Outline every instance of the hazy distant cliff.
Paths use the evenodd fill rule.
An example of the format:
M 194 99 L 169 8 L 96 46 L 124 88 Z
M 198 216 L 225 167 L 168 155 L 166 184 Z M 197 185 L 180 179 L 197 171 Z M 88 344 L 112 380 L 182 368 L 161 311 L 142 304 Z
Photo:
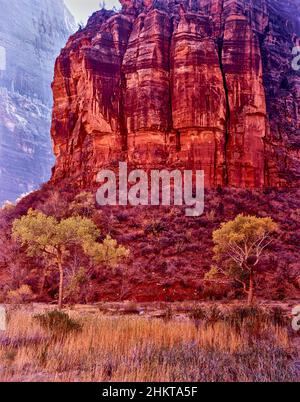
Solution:
M 51 84 L 53 77 L 53 68 L 55 59 L 69 36 L 75 29 L 74 19 L 64 5 L 63 0 L 0 0 L 0 204 L 7 199 L 13 200 L 21 194 L 30 191 L 42 182 L 48 180 L 53 163 L 52 150 L 50 136 L 50 125 L 52 101 Z

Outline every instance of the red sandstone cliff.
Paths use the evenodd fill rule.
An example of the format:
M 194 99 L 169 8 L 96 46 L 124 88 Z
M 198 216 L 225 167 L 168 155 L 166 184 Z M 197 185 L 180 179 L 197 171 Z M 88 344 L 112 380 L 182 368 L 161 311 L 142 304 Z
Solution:
M 94 181 L 97 173 L 103 166 L 116 166 L 120 160 L 128 160 L 133 166 L 184 167 L 205 170 L 207 186 L 225 185 L 241 187 L 292 186 L 300 183 L 300 73 L 292 69 L 292 48 L 300 43 L 297 16 L 300 12 L 298 0 L 122 0 L 123 8 L 119 13 L 102 10 L 93 15 L 85 28 L 73 35 L 57 60 L 53 85 L 54 103 L 52 134 L 57 161 L 53 174 L 54 181 L 70 178 L 84 187 Z

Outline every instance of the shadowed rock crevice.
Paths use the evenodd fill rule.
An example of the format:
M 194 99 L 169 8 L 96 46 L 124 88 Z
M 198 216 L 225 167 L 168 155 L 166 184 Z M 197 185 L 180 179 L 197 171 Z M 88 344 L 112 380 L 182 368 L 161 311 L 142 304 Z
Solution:
M 225 129 L 224 152 L 224 184 L 226 187 L 229 183 L 228 170 L 227 161 L 227 157 L 230 132 L 229 134 L 230 118 L 230 110 L 229 93 L 227 85 L 226 76 L 224 69 L 222 58 L 223 56 L 223 48 L 224 36 L 220 37 L 217 42 L 219 60 L 221 73 L 223 78 L 223 82 L 226 102 L 226 112 Z

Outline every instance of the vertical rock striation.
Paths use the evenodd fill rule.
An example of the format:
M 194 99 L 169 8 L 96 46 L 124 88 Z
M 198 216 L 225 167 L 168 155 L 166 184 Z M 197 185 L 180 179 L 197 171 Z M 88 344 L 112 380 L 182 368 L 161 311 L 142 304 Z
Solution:
M 93 15 L 85 28 L 73 35 L 57 60 L 53 85 L 54 103 L 52 133 L 57 161 L 52 180 L 56 181 L 69 178 L 81 186 L 87 186 L 94 182 L 98 171 L 103 167 L 114 166 L 121 160 L 127 160 L 132 166 L 148 168 L 157 167 L 204 169 L 207 186 L 261 187 L 266 186 L 296 186 L 300 179 L 300 135 L 299 130 L 300 74 L 292 69 L 292 48 L 299 43 L 299 6 L 297 0 L 122 0 L 122 12 L 101 10 Z
M 22 0 L 0 0 L 0 146 L 0 205 L 6 200 L 14 200 L 23 193 L 33 190 L 41 183 L 49 179 L 53 162 L 52 146 L 49 134 L 50 128 L 52 103 L 51 86 L 54 61 L 69 35 L 75 28 L 75 22 L 64 5 L 63 0 Z

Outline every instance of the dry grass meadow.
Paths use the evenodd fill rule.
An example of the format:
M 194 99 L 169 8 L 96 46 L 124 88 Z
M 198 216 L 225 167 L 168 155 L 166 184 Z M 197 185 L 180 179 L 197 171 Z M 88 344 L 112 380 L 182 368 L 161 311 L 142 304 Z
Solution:
M 152 318 L 135 315 L 111 316 L 98 311 L 93 314 L 78 314 L 74 312 L 69 313 L 72 319 L 70 329 L 64 330 L 42 326 L 40 322 L 31 311 L 16 310 L 9 314 L 8 329 L 0 338 L 0 378 L 2 382 L 20 381 L 41 382 L 70 382 L 77 381 L 90 382 L 119 381 L 123 382 L 164 381 L 226 382 L 249 381 L 269 382 L 298 381 L 299 377 L 295 363 L 296 356 L 287 327 L 283 324 L 281 314 L 277 312 L 270 314 L 237 309 L 222 317 L 215 307 L 205 311 L 199 308 L 194 310 L 185 318 L 174 317 L 168 310 L 163 318 Z

